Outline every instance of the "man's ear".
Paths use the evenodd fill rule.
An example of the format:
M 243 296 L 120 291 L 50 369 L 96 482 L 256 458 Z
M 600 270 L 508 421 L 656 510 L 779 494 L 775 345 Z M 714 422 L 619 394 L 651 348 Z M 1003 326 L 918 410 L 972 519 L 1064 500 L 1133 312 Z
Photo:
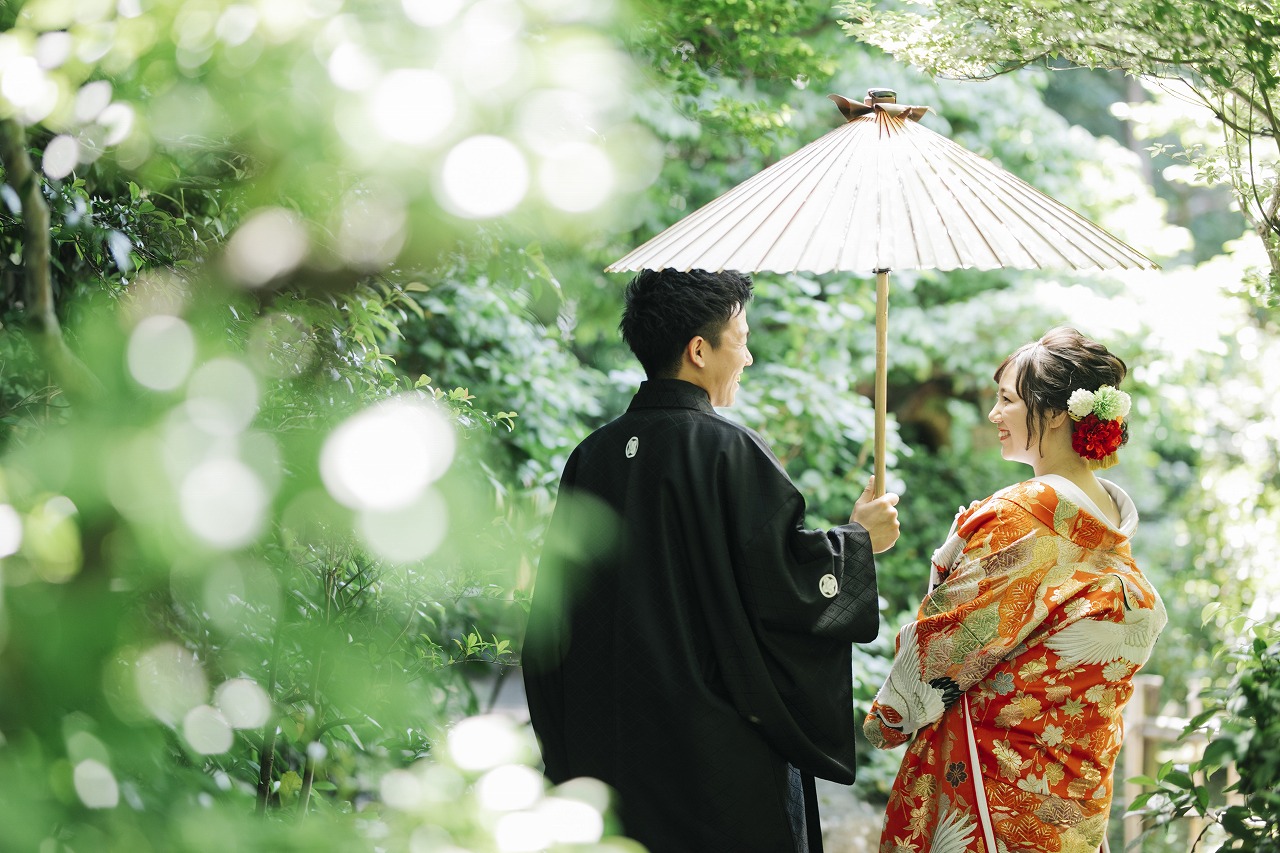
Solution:
M 684 353 L 685 357 L 690 363 L 699 368 L 706 367 L 705 354 L 709 348 L 709 345 L 705 338 L 699 335 L 695 335 L 686 345 Z

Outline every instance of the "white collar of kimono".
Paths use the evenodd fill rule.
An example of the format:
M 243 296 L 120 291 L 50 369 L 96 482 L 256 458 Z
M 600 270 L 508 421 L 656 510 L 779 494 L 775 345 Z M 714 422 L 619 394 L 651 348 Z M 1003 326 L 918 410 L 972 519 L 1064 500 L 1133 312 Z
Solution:
M 1048 485 L 1092 515 L 1110 529 L 1128 537 L 1133 537 L 1139 520 L 1136 505 L 1123 489 L 1112 482 L 1098 477 L 1098 481 L 1115 502 L 1121 518 L 1118 526 L 1111 523 L 1108 517 L 1082 490 L 1069 480 L 1061 475 L 1050 474 L 1034 478 Z

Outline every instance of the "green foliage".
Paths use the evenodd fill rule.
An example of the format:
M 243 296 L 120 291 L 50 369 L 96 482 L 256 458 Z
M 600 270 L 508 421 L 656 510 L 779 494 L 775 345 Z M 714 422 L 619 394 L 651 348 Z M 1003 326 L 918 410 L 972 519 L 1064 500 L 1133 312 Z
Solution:
M 1185 153 L 1202 178 L 1229 184 L 1246 219 L 1265 245 L 1270 260 L 1272 296 L 1280 276 L 1280 220 L 1277 216 L 1276 143 L 1279 127 L 1280 53 L 1277 49 L 1280 19 L 1272 5 L 1234 0 L 1125 0 L 1108 3 L 1067 0 L 1025 5 L 992 4 L 976 0 L 950 0 L 904 7 L 865 0 L 851 0 L 840 7 L 852 20 L 844 24 L 851 35 L 867 39 L 928 72 L 965 79 L 987 80 L 1010 71 L 1055 60 L 1078 66 L 1121 70 L 1131 75 L 1165 79 L 1177 94 L 1198 103 L 1217 120 L 1223 137 L 1212 150 L 1188 148 Z
M 828 80 L 837 67 L 834 56 L 815 47 L 830 19 L 828 4 L 779 0 L 696 0 L 678 4 L 639 3 L 631 32 L 631 49 L 643 55 L 675 97 L 677 108 L 700 126 L 699 139 L 714 146 L 716 137 L 732 147 L 744 142 L 768 146 L 771 135 L 788 127 L 793 112 L 785 101 L 776 99 L 781 86 L 802 88 L 810 82 Z
M 1235 671 L 1228 686 L 1206 692 L 1207 709 L 1190 722 L 1183 737 L 1201 733 L 1209 740 L 1200 759 L 1184 765 L 1164 764 L 1155 777 L 1132 780 L 1152 788 L 1133 801 L 1129 811 L 1154 818 L 1163 825 L 1194 815 L 1222 828 L 1226 841 L 1217 850 L 1238 850 L 1253 853 L 1274 853 L 1280 849 L 1280 725 L 1280 632 L 1273 626 L 1255 623 L 1246 634 L 1253 638 L 1240 646 L 1223 648 L 1218 652 Z M 1238 780 L 1224 788 L 1218 783 L 1222 770 L 1233 769 Z M 1220 611 L 1218 604 L 1206 608 L 1205 620 L 1208 624 Z M 1246 617 L 1237 617 L 1242 628 L 1249 624 Z M 1191 850 L 1199 848 L 1201 838 L 1196 838 Z
M 575 231 L 574 199 L 544 197 L 528 176 L 564 165 L 559 146 L 575 140 L 603 186 L 628 179 L 624 152 L 594 144 L 623 114 L 582 93 L 580 82 L 623 81 L 626 72 L 591 16 L 525 9 L 507 35 L 511 67 L 479 88 L 420 66 L 492 26 L 462 28 L 462 11 L 355 3 L 344 16 L 260 13 L 242 5 L 159 2 L 137 10 L 32 1 L 14 12 L 3 35 L 5 75 L 20 65 L 30 79 L 0 96 L 6 131 L 27 130 L 36 191 L 50 209 L 50 255 L 25 255 L 36 212 L 6 185 L 0 222 L 0 322 L 16 332 L 33 319 L 24 277 L 47 264 L 52 276 L 52 327 L 0 337 L 0 511 L 3 523 L 0 692 L 33 698 L 0 706 L 0 770 L 6 843 L 20 849 L 361 849 L 379 845 L 492 849 L 504 814 L 577 811 L 576 820 L 541 830 L 570 847 L 617 830 L 598 826 L 607 793 L 545 792 L 529 764 L 537 757 L 527 733 L 490 732 L 511 747 L 477 764 L 446 736 L 481 709 L 474 670 L 506 670 L 524 615 L 513 591 L 536 543 L 533 521 L 514 533 L 512 492 L 548 488 L 542 456 L 523 486 L 494 443 L 523 424 L 513 404 L 400 368 L 404 327 L 428 340 L 450 328 L 458 308 L 445 304 L 431 318 L 422 303 L 437 279 L 404 275 L 458 251 L 457 285 L 472 281 L 461 238 L 477 234 L 462 187 L 437 168 L 458 144 L 504 133 L 517 141 L 531 223 L 556 235 Z M 380 505 L 375 483 L 359 500 L 335 498 L 334 443 L 360 425 L 407 415 L 437 442 L 398 461 L 409 469 L 456 443 L 457 455 L 407 507 Z M 495 804 L 476 794 L 484 773 L 526 771 L 521 804 Z M 577 124 L 529 129 L 537 114 L 521 111 L 521 96 L 589 109 Z M 71 394 L 44 341 L 65 339 L 68 353 L 96 382 L 94 393 Z M 460 115 L 429 132 L 406 125 L 404 80 L 428 96 L 427 116 Z M 543 56 L 592 71 L 564 77 Z M 348 456 L 379 452 L 369 439 L 342 450 Z M 527 267 L 555 280 L 532 249 Z M 261 712 L 246 719 L 237 691 Z M 474 53 L 493 69 L 490 46 Z
M 5 63 L 46 51 L 24 102 L 6 85 L 0 112 L 25 128 L 49 214 L 55 310 L 70 349 L 102 386 L 84 399 L 70 391 L 31 324 L 23 283 L 27 217 L 5 188 L 0 221 L 0 511 L 16 515 L 22 540 L 1 565 L 0 692 L 25 701 L 0 703 L 0 825 L 21 849 L 290 849 L 400 847 L 492 849 L 501 822 L 572 801 L 605 811 L 604 791 L 533 792 L 526 807 L 495 806 L 481 795 L 485 773 L 520 774 L 536 756 L 525 734 L 493 727 L 485 737 L 511 745 L 496 765 L 465 765 L 448 734 L 485 705 L 477 685 L 510 668 L 555 483 L 568 452 L 585 433 L 622 409 L 640 373 L 615 332 L 624 281 L 598 272 L 612 259 L 841 120 L 824 95 L 887 84 L 908 101 L 933 105 L 930 125 L 1124 235 L 1164 215 L 1135 156 L 1077 125 L 1043 70 L 969 86 L 925 76 L 842 34 L 828 5 L 767 0 L 694 0 L 621 9 L 617 24 L 603 17 L 612 4 L 348 3 L 341 14 L 165 0 L 125 14 L 108 5 L 33 1 L 0 11 Z M 1106 338 L 1129 358 L 1143 423 L 1118 474 L 1142 507 L 1145 556 L 1172 616 L 1152 667 L 1169 675 L 1216 667 L 1205 650 L 1235 629 L 1188 616 L 1214 598 L 1237 608 L 1259 598 L 1277 539 L 1276 459 L 1275 316 L 1255 297 L 1192 359 L 1136 323 Z M 878 561 L 886 623 L 878 643 L 856 649 L 854 713 L 861 714 L 886 672 L 894 629 L 914 612 L 933 551 L 960 506 L 1026 474 L 999 461 L 984 423 L 991 370 L 1008 351 L 1057 322 L 1100 323 L 1123 294 L 1117 281 L 1056 281 L 998 272 L 894 274 L 890 351 L 890 487 L 902 492 L 903 539 Z M 759 276 L 752 318 L 756 361 L 730 414 L 764 433 L 807 496 L 811 524 L 843 522 L 870 472 L 871 281 L 856 276 Z M 359 417 L 405 401 L 443 415 L 458 452 L 429 495 L 403 516 L 337 501 L 321 467 L 326 445 Z M 1269 46 L 1224 41 L 1261 9 L 1164 3 L 1209 36 L 1179 56 L 1263 75 Z M 267 698 L 268 718 L 230 729 L 230 746 L 210 753 L 197 724 L 221 712 L 213 688 L 250 683 Z M 1185 124 L 1151 122 L 1151 144 L 1176 144 L 1206 181 L 1242 173 L 1252 129 L 1225 150 L 1192 148 Z M 506 143 L 523 169 L 450 177 L 450 156 L 477 137 Z M 975 17 L 936 31 L 958 58 L 1020 57 L 1040 48 L 1022 36 L 973 47 Z M 887 792 L 898 756 L 864 749 L 858 787 L 869 798 Z M 190 355 L 164 348 L 131 362 L 148 319 L 189 334 Z M 211 542 L 193 505 L 257 522 L 242 541 Z M 1000 24 L 1061 38 L 1061 16 L 994 12 Z M 1233 268 L 1196 271 L 1249 297 L 1266 291 Z M 188 486 L 202 463 L 235 478 L 219 504 L 215 479 Z M 504 212 L 467 211 L 513 186 L 524 187 Z M 1166 228 L 1163 257 L 1180 258 L 1185 235 Z M 894 34 L 884 17 L 854 33 L 863 40 Z M 1068 4 L 1084 23 L 1120 8 Z M 419 538 L 447 517 L 443 535 L 426 557 Z M 138 377 L 165 367 L 178 379 L 149 388 Z M 48 152 L 79 146 L 66 174 Z M 120 806 L 91 808 L 114 784 Z M 1138 14 L 1120 22 L 1133 31 L 1158 22 Z

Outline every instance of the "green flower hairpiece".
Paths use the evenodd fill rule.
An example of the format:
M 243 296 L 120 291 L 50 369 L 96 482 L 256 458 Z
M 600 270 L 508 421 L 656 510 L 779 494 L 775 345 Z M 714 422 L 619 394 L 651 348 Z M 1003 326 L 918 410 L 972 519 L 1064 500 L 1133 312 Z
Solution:
M 1093 413 L 1102 421 L 1110 421 L 1122 419 L 1128 415 L 1131 408 L 1131 398 L 1127 393 L 1108 385 L 1103 385 L 1095 393 L 1081 388 L 1073 391 L 1069 398 L 1067 408 L 1071 417 L 1078 421 Z

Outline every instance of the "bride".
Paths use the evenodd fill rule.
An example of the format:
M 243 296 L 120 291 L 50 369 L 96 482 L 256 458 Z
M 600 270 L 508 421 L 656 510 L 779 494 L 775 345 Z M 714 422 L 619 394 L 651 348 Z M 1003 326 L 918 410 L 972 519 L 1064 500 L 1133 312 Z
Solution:
M 1125 362 L 1073 329 L 1058 328 L 1009 355 L 996 372 L 997 400 L 988 417 L 997 428 L 1003 458 L 1031 465 L 1034 476 L 961 510 L 946 541 L 933 556 L 930 589 L 915 618 L 898 633 L 894 664 L 863 725 L 872 745 L 888 749 L 910 741 L 889 799 L 880 853 L 1073 853 L 1105 851 L 1114 764 L 1122 742 L 1121 712 L 1133 692 L 1132 677 L 1147 660 L 1166 619 L 1161 599 L 1133 561 L 1129 545 L 1138 521 L 1134 503 L 1121 488 L 1093 473 L 1113 465 L 1127 436 L 1130 397 L 1118 388 L 1126 374 Z

